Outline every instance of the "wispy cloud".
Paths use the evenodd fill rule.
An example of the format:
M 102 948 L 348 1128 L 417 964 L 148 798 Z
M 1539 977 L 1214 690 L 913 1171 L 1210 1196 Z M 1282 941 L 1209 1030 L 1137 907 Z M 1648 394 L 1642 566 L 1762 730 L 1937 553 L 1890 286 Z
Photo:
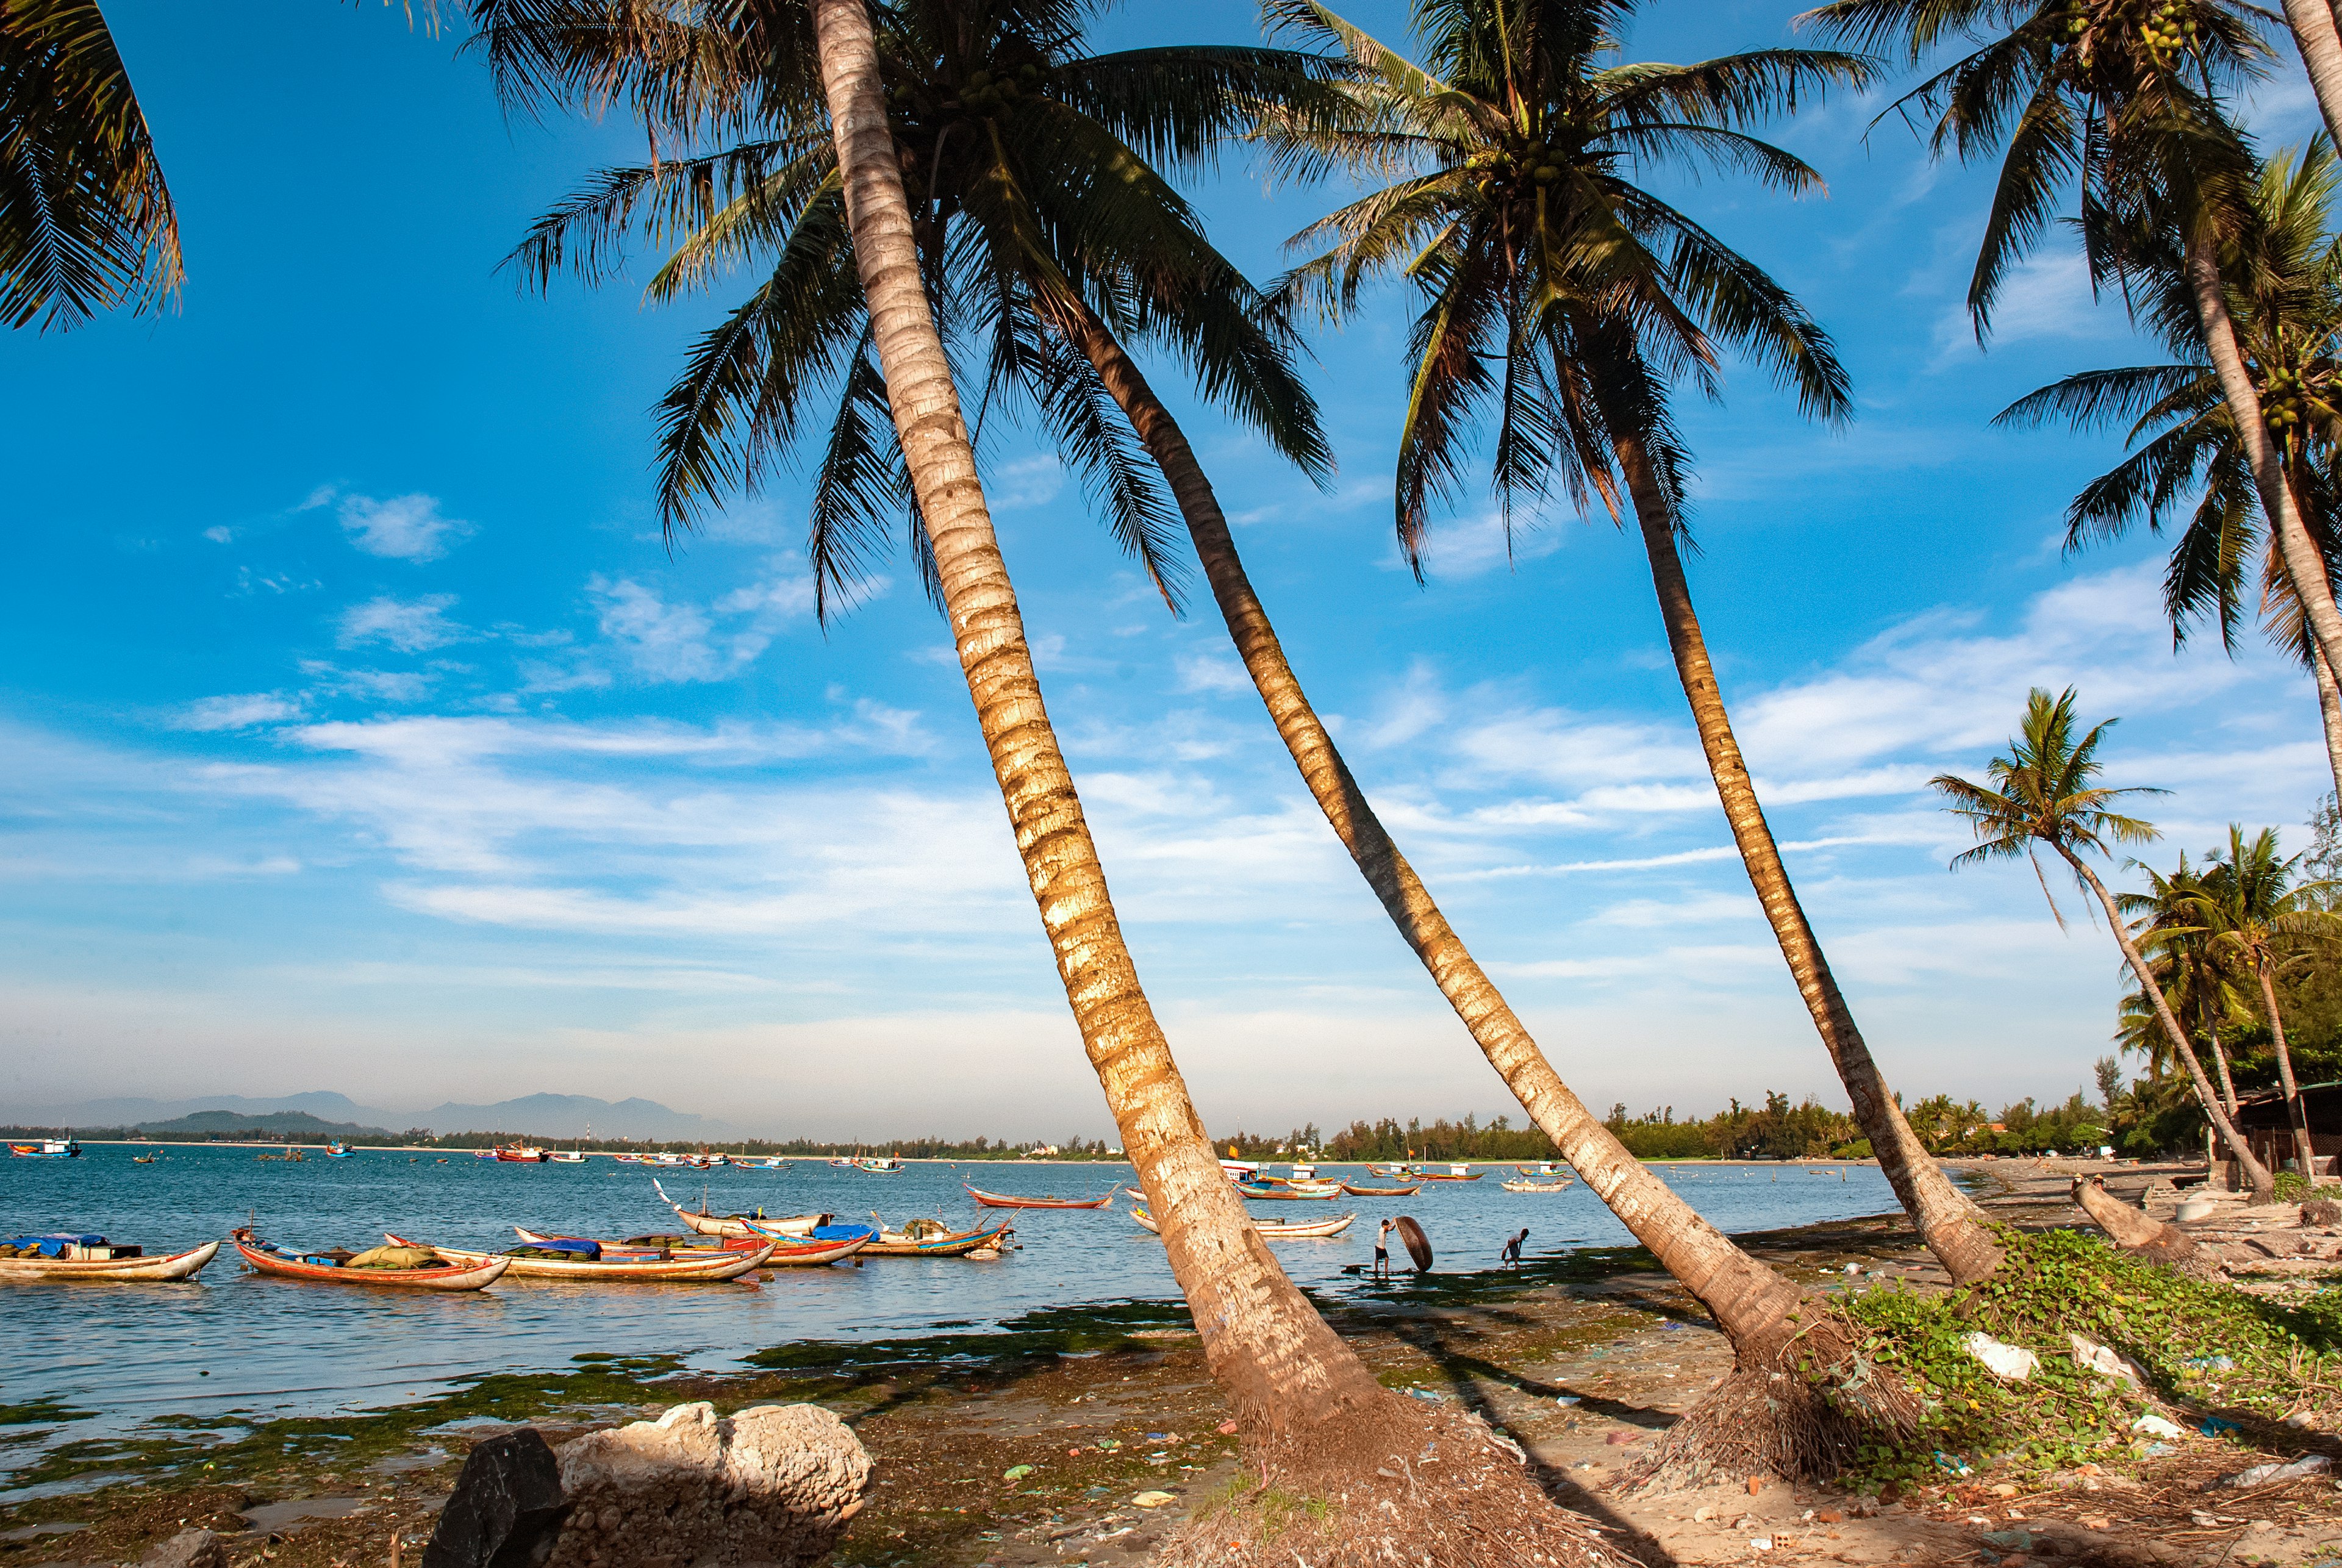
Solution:
M 211 732 L 243 729 L 283 723 L 301 716 L 305 708 L 298 698 L 277 693 L 218 695 L 201 699 L 185 706 L 172 721 L 175 728 L 198 732 Z
M 337 512 L 340 524 L 354 547 L 368 554 L 420 563 L 436 559 L 474 530 L 469 523 L 443 515 L 437 497 L 415 494 L 381 499 L 357 494 L 341 497 Z
M 439 594 L 403 600 L 392 595 L 382 595 L 346 609 L 339 619 L 337 641 L 345 648 L 378 642 L 404 653 L 421 653 L 465 640 L 476 634 L 447 618 L 445 612 L 458 602 L 456 594 Z

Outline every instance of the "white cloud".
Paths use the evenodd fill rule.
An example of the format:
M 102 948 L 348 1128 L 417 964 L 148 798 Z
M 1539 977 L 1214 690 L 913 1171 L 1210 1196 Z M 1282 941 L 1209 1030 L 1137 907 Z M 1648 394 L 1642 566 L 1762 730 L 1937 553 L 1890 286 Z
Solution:
M 1061 461 L 1054 454 L 1040 454 L 1006 463 L 987 471 L 984 476 L 985 497 L 992 510 L 1006 512 L 1045 505 L 1055 499 L 1065 486 L 1065 471 Z
M 300 699 L 275 693 L 210 696 L 191 704 L 172 721 L 175 728 L 201 732 L 233 730 L 281 723 L 299 717 L 304 711 Z
M 224 544 L 230 543 L 235 536 L 235 531 L 232 526 L 222 524 L 207 528 L 203 533 L 203 537 L 210 541 Z
M 1422 551 L 1425 574 L 1439 581 L 1458 581 L 1546 556 L 1560 549 L 1566 538 L 1561 530 L 1572 521 L 1568 509 L 1556 504 L 1546 516 L 1526 506 L 1516 507 L 1509 529 L 1501 513 L 1493 510 L 1469 518 L 1442 518 L 1430 524 Z M 1390 563 L 1404 569 L 1404 558 L 1394 541 Z
M 437 497 L 415 494 L 379 500 L 369 496 L 354 494 L 342 497 L 338 509 L 339 522 L 355 547 L 372 555 L 420 562 L 439 558 L 454 544 L 473 531 L 471 524 L 442 515 Z M 321 500 L 313 495 L 311 504 Z
M 436 675 L 428 673 L 384 671 L 373 669 L 345 670 L 325 661 L 305 660 L 299 666 L 318 694 L 402 703 L 419 702 L 429 694 L 436 683 Z
M 2011 269 L 2001 286 L 1992 310 L 1988 343 L 1996 347 L 2044 339 L 2112 340 L 2128 336 L 2128 323 L 2119 307 L 2093 298 L 2087 262 L 2077 248 L 2059 236 L 2058 243 L 2047 246 Z M 1966 303 L 1964 277 L 1962 299 L 1946 308 L 1937 324 L 1935 368 L 1981 354 Z
M 1239 660 L 1230 652 L 1213 653 L 1178 655 L 1175 661 L 1178 691 L 1193 693 L 1233 694 L 1251 692 L 1254 683 Z
M 445 612 L 458 602 L 455 595 L 441 594 L 404 600 L 386 594 L 348 608 L 340 618 L 337 641 L 346 648 L 378 641 L 404 653 L 424 652 L 466 639 L 475 634 L 446 618 Z

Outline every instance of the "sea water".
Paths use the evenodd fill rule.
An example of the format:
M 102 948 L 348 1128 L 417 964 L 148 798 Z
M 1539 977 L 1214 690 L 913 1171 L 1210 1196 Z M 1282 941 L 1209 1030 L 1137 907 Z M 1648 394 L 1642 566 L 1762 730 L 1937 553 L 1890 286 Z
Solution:
M 310 1250 L 379 1244 L 385 1230 L 425 1242 L 493 1251 L 516 1244 L 513 1225 L 566 1235 L 618 1237 L 681 1228 L 652 1187 L 716 1212 L 832 1213 L 843 1223 L 939 1217 L 956 1229 L 1006 1218 L 1022 1246 L 996 1262 L 888 1257 L 834 1267 L 784 1269 L 765 1283 L 599 1286 L 505 1279 L 480 1293 L 445 1293 L 304 1283 L 247 1273 L 230 1246 L 194 1282 L 163 1284 L 0 1284 L 0 1403 L 51 1397 L 97 1413 L 58 1433 L 75 1439 L 126 1431 L 155 1416 L 314 1415 L 428 1398 L 482 1373 L 564 1368 L 581 1352 L 676 1355 L 697 1370 L 737 1370 L 743 1355 L 797 1341 L 905 1337 L 987 1328 L 1036 1310 L 1177 1298 L 1159 1240 L 1131 1220 L 1127 1194 L 1106 1211 L 977 1210 L 963 1183 L 1022 1194 L 1092 1198 L 1133 1177 L 1126 1164 L 910 1163 L 901 1174 L 874 1174 L 800 1160 L 783 1171 L 655 1169 L 593 1156 L 583 1165 L 501 1164 L 458 1153 L 361 1150 L 347 1158 L 264 1163 L 250 1146 L 166 1146 L 154 1164 L 134 1164 L 130 1146 L 90 1145 L 80 1160 L 0 1160 L 0 1233 L 95 1232 L 158 1254 L 183 1250 L 249 1223 L 269 1242 Z M 1343 1237 L 1272 1243 L 1288 1273 L 1322 1294 L 1368 1288 L 1361 1276 L 1381 1216 L 1411 1213 L 1430 1236 L 1441 1272 L 1492 1269 L 1508 1236 L 1526 1226 L 1528 1257 L 1632 1240 L 1582 1183 L 1559 1194 L 1506 1193 L 1501 1165 L 1477 1182 L 1429 1183 L 1414 1198 L 1254 1203 L 1260 1218 L 1293 1222 L 1358 1214 Z M 1896 1200 L 1876 1167 L 1691 1164 L 1655 1167 L 1707 1219 L 1727 1232 L 1780 1228 L 1889 1211 Z M 0 1495 L 9 1469 L 28 1462 L 45 1443 L 0 1443 Z M 1355 1166 L 1320 1170 L 1373 1182 Z

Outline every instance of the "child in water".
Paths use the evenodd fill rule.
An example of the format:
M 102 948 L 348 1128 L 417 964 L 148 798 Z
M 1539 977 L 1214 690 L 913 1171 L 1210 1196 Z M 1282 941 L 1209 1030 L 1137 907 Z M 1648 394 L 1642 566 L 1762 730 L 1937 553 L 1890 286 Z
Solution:
M 1389 1279 L 1390 1272 L 1387 1241 L 1388 1234 L 1396 1227 L 1393 1221 L 1385 1218 L 1381 1224 L 1375 1242 L 1372 1278 Z

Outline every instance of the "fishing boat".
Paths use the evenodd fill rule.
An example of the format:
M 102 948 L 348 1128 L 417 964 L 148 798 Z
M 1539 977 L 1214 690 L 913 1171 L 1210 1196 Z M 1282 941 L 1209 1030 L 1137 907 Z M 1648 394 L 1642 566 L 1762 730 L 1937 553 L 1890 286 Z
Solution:
M 547 1163 L 555 1163 L 566 1164 L 584 1164 L 588 1157 L 581 1151 L 553 1151 L 548 1153 Z
M 1486 1173 L 1473 1173 L 1468 1164 L 1457 1163 L 1450 1164 L 1445 1172 L 1417 1169 L 1408 1173 L 1407 1179 L 1423 1182 L 1473 1181 L 1483 1179 Z
M 81 1156 L 83 1151 L 76 1140 L 68 1139 L 43 1139 L 36 1142 L 10 1143 L 8 1146 L 12 1157 L 25 1158 L 75 1158 Z
M 1332 1219 L 1316 1222 L 1284 1223 L 1256 1220 L 1250 1222 L 1253 1229 L 1265 1239 L 1299 1239 L 1326 1238 L 1337 1235 L 1349 1227 L 1356 1218 L 1356 1214 L 1346 1214 Z M 1160 1234 L 1160 1225 L 1145 1208 L 1135 1205 L 1130 1212 L 1132 1217 L 1146 1230 Z
M 1119 1183 L 1102 1197 L 1092 1200 L 1064 1199 L 1052 1197 L 1029 1197 L 996 1193 L 964 1183 L 976 1203 L 983 1207 L 999 1208 L 1098 1210 L 1107 1207 L 1122 1189 Z
M 1574 1178 L 1565 1177 L 1548 1182 L 1527 1180 L 1506 1180 L 1502 1183 L 1503 1188 L 1508 1192 L 1549 1193 L 1566 1191 L 1575 1183 Z
M 999 1250 L 1013 1233 L 1013 1227 L 1006 1221 L 988 1229 L 979 1228 L 954 1233 L 939 1219 L 913 1219 L 898 1231 L 886 1228 L 882 1221 L 877 1237 L 862 1251 L 866 1256 L 910 1256 L 960 1257 L 985 1249 Z
M 1410 1167 L 1403 1164 L 1378 1164 L 1369 1162 L 1366 1164 L 1366 1172 L 1373 1176 L 1386 1179 L 1404 1179 L 1409 1174 Z
M 731 1164 L 747 1168 L 776 1171 L 786 1171 L 788 1167 L 788 1162 L 778 1156 L 772 1156 L 760 1161 L 734 1159 Z
M 111 1245 L 103 1235 L 21 1235 L 0 1243 L 0 1282 L 148 1282 L 182 1280 L 192 1277 L 211 1261 L 223 1243 L 215 1240 L 175 1254 L 148 1257 L 138 1245 Z
M 647 1163 L 645 1156 L 638 1154 L 626 1153 L 614 1155 L 615 1163 L 627 1164 L 640 1164 Z
M 1540 1179 L 1551 1179 L 1567 1174 L 1556 1162 L 1538 1162 L 1526 1164 L 1516 1164 L 1515 1169 L 1522 1177 Z
M 704 1197 L 702 1211 L 687 1211 L 666 1193 L 655 1177 L 654 1188 L 688 1229 L 701 1234 L 734 1237 L 761 1235 L 805 1236 L 829 1222 L 832 1216 L 826 1213 L 766 1218 L 760 1209 L 754 1214 L 737 1213 L 718 1216 L 707 1211 Z
M 1256 1200 L 1285 1201 L 1328 1201 L 1342 1195 L 1342 1183 L 1301 1184 L 1296 1183 L 1238 1183 L 1236 1189 L 1246 1197 Z
M 287 1144 L 282 1154 L 259 1153 L 255 1157 L 256 1163 L 305 1163 L 305 1154 L 296 1146 Z
M 501 1254 L 438 1246 L 428 1249 L 455 1263 L 483 1263 L 500 1257 L 508 1262 L 507 1277 L 605 1283 L 721 1283 L 736 1279 L 762 1266 L 777 1243 L 767 1241 L 752 1249 L 696 1248 L 681 1251 L 585 1239 L 538 1236 L 515 1226 L 529 1252 L 542 1255 Z M 385 1231 L 385 1242 L 395 1247 L 422 1248 L 424 1244 Z
M 307 1253 L 294 1253 L 263 1242 L 248 1228 L 238 1228 L 231 1236 L 247 1264 L 256 1273 L 315 1283 L 458 1292 L 480 1290 L 504 1274 L 512 1261 L 499 1254 L 483 1263 L 419 1262 L 404 1266 L 373 1266 L 366 1260 L 421 1253 L 425 1258 L 437 1256 L 427 1249 L 380 1248 L 352 1254 L 340 1252 Z
M 354 1153 L 345 1144 L 339 1140 L 333 1140 L 325 1145 L 324 1152 L 328 1158 L 344 1159 L 352 1157 Z
M 1416 1195 L 1421 1189 L 1421 1183 L 1402 1186 L 1378 1187 L 1345 1182 L 1340 1184 L 1343 1192 L 1350 1195 L 1364 1197 L 1405 1197 Z
M 152 1164 L 161 1157 L 161 1149 L 159 1145 L 146 1154 L 132 1156 L 132 1163 L 139 1164 Z
M 498 1145 L 493 1151 L 493 1158 L 499 1163 L 544 1164 L 549 1161 L 548 1152 L 540 1146 L 524 1145 Z
M 1257 1164 L 1236 1157 L 1232 1145 L 1230 1156 L 1218 1162 L 1223 1172 L 1232 1182 L 1242 1182 L 1256 1179 L 1259 1174 L 1259 1167 Z
M 777 1223 L 803 1227 L 784 1232 L 775 1223 L 749 1221 L 752 1230 L 746 1236 L 727 1235 L 720 1238 L 722 1246 L 737 1250 L 770 1241 L 776 1244 L 766 1266 L 772 1267 L 833 1262 L 854 1253 L 878 1238 L 879 1231 L 874 1226 L 833 1224 L 829 1215 L 808 1215 Z M 636 1243 L 658 1238 L 634 1238 Z M 818 1220 L 817 1225 L 805 1223 Z
M 899 1174 L 906 1168 L 901 1159 L 891 1157 L 857 1157 L 848 1162 L 853 1169 L 869 1174 Z

